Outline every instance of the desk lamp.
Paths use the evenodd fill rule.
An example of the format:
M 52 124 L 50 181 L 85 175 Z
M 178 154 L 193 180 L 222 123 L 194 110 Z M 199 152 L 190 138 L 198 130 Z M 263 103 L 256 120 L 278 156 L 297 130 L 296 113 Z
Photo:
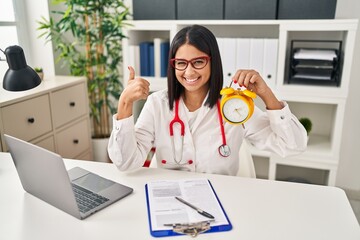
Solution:
M 4 76 L 3 83 L 3 89 L 10 91 L 22 91 L 31 89 L 37 86 L 41 83 L 41 80 L 37 73 L 30 67 L 27 65 L 23 49 L 19 46 L 15 45 L 14 46 L 10 46 L 5 49 L 4 53 L 6 57 L 9 68 L 6 72 Z

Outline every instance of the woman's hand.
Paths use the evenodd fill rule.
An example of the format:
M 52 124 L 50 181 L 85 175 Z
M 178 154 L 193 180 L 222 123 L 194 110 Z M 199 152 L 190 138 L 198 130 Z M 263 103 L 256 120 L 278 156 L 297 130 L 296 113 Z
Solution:
M 128 83 L 121 96 L 120 99 L 122 98 L 125 102 L 129 103 L 133 103 L 138 100 L 142 99 L 146 99 L 149 93 L 149 89 L 150 83 L 146 80 L 142 78 L 135 78 L 135 70 L 130 65 L 128 68 L 130 73 Z
M 269 89 L 269 88 L 266 83 L 257 71 L 253 70 L 243 70 L 241 69 L 236 72 L 234 78 L 233 76 L 233 81 L 238 83 L 241 86 L 245 86 L 248 90 L 252 91 L 261 97 L 262 94 L 266 93 Z
M 132 115 L 132 107 L 134 102 L 139 100 L 141 99 L 145 99 L 148 97 L 150 88 L 150 83 L 146 80 L 142 78 L 135 77 L 135 70 L 130 65 L 128 68 L 130 73 L 129 76 L 128 84 L 127 85 L 124 89 L 119 99 L 117 117 L 118 120 L 129 117 Z
M 281 109 L 283 108 L 283 104 L 279 101 L 278 100 L 272 91 L 257 71 L 253 70 L 237 70 L 234 77 L 233 76 L 233 81 L 238 83 L 241 86 L 245 86 L 248 90 L 252 91 L 258 95 L 264 102 L 266 106 L 267 109 L 272 110 Z

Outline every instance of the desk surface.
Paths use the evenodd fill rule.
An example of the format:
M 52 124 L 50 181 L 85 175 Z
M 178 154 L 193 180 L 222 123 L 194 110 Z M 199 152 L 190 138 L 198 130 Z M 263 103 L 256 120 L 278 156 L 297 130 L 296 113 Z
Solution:
M 72 160 L 64 160 L 67 168 L 79 166 L 105 177 L 132 187 L 134 191 L 131 195 L 98 212 L 86 219 L 81 221 L 55 208 L 25 192 L 22 187 L 9 153 L 0 153 L 0 236 L 4 239 L 48 240 L 67 239 L 119 239 L 155 239 L 150 235 L 146 207 L 144 186 L 149 181 L 161 179 L 209 178 L 233 225 L 233 229 L 228 232 L 201 234 L 198 239 L 260 239 L 289 240 L 320 239 L 329 240 L 334 239 L 360 240 L 360 228 L 358 223 L 345 194 L 341 189 L 333 187 L 244 178 L 218 175 L 193 173 L 152 168 L 145 168 L 131 172 L 119 172 L 113 164 Z M 170 239 L 189 239 L 189 236 L 177 236 Z

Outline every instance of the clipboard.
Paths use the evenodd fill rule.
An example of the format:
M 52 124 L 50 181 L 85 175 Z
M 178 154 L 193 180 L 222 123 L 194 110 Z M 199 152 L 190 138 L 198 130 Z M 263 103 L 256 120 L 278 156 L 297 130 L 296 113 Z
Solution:
M 208 179 L 184 179 L 182 180 L 164 180 L 164 182 L 178 183 L 180 184 L 185 181 L 206 181 L 210 187 L 209 193 L 213 196 L 217 203 L 219 207 L 219 211 L 221 211 L 221 216 L 223 217 L 223 221 L 221 221 L 220 225 L 216 223 L 216 217 L 213 223 L 210 219 L 207 223 L 206 221 L 201 222 L 197 222 L 194 224 L 205 224 L 210 225 L 210 228 L 203 233 L 219 232 L 224 231 L 229 231 L 232 229 L 232 225 L 219 199 L 211 183 Z M 159 230 L 153 228 L 152 215 L 151 217 L 152 211 L 150 202 L 152 198 L 149 195 L 149 183 L 145 185 L 146 200 L 148 215 L 150 234 L 154 237 L 164 237 L 171 236 L 184 235 L 181 233 L 175 232 L 175 224 L 182 224 L 187 225 L 192 223 L 181 222 L 179 223 L 177 222 L 173 222 L 174 228 L 168 227 L 168 229 L 163 229 Z M 155 182 L 160 182 L 159 180 Z

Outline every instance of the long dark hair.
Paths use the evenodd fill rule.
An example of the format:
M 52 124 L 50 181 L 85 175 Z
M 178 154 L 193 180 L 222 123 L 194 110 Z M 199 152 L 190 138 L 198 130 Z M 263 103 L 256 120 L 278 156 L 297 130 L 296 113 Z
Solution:
M 211 73 L 209 81 L 209 94 L 205 104 L 211 108 L 215 105 L 220 97 L 220 91 L 223 85 L 223 73 L 221 59 L 219 50 L 217 42 L 215 37 L 213 33 L 208 29 L 202 26 L 198 25 L 192 25 L 194 26 L 189 26 L 182 29 L 176 34 L 171 44 L 169 54 L 169 59 L 174 58 L 177 51 L 181 46 L 185 44 L 189 44 L 195 47 L 206 54 L 211 57 Z M 169 107 L 171 111 L 173 109 L 174 101 L 180 98 L 181 95 L 184 91 L 184 87 L 180 84 L 176 78 L 175 73 L 175 69 L 168 63 L 168 70 L 167 74 L 168 82 L 168 87 Z

